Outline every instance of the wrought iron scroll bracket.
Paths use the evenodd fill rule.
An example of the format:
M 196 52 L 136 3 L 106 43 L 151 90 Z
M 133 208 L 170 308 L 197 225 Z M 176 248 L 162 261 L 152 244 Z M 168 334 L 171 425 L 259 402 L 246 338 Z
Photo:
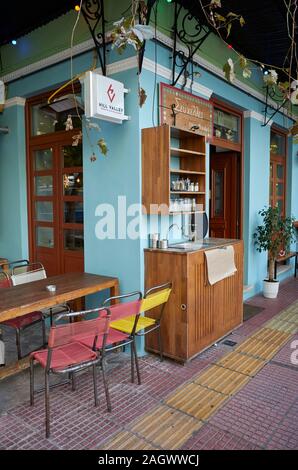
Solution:
M 277 97 L 276 93 L 272 90 L 271 92 L 269 86 L 266 86 L 265 102 L 264 115 L 264 122 L 261 127 L 266 127 L 274 117 L 285 105 L 288 101 L 288 98 L 281 97 Z M 276 108 L 272 106 L 269 102 L 270 98 L 273 99 L 278 99 L 280 100 L 276 101 L 277 106 Z
M 151 13 L 155 3 L 156 3 L 156 0 L 148 0 L 147 5 L 143 11 L 143 12 L 139 11 L 139 20 L 140 24 L 145 24 L 149 26 Z M 146 44 L 146 40 L 144 40 L 142 47 L 139 53 L 138 68 L 138 73 L 141 74 Z
M 210 34 L 211 30 L 197 19 L 193 15 L 190 11 L 185 11 L 182 6 L 175 1 L 174 15 L 173 38 L 174 39 L 172 61 L 172 87 L 177 84 L 181 77 L 183 77 L 182 89 L 184 89 L 189 77 L 193 82 L 193 60 L 195 55 L 199 50 Z M 189 64 L 191 67 L 191 72 L 189 72 Z M 178 43 L 183 46 L 184 47 L 179 46 Z
M 91 35 L 94 42 L 97 53 L 100 63 L 103 75 L 106 75 L 106 49 L 105 28 L 104 5 L 104 0 L 83 0 L 81 12 L 88 26 Z

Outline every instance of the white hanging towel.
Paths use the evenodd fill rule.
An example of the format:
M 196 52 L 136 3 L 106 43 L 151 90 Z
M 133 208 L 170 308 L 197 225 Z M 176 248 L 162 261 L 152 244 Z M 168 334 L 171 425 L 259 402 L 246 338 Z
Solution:
M 221 248 L 210 250 L 205 251 L 206 263 L 208 280 L 210 285 L 213 285 L 221 280 L 234 275 L 237 270 L 234 259 L 234 247 L 230 245 Z

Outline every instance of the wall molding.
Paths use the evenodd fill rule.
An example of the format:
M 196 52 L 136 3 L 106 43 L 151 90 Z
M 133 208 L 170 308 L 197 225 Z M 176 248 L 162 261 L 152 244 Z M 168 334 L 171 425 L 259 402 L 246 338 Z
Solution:
M 172 75 L 172 71 L 168 68 L 164 66 L 158 64 L 155 67 L 155 62 L 145 57 L 143 61 L 143 68 L 155 74 L 155 69 L 157 74 L 166 79 L 171 81 Z M 191 80 L 187 78 L 186 86 L 188 89 L 192 88 L 192 90 L 202 95 L 209 100 L 214 91 L 198 83 L 194 82 L 191 85 Z M 185 79 L 179 78 L 178 84 L 182 85 Z
M 257 112 L 253 111 L 250 111 L 248 110 L 243 113 L 244 118 L 251 118 L 260 121 L 263 125 L 265 122 L 265 117 L 261 114 Z M 270 125 L 273 123 L 271 122 L 267 124 Z
M 69 59 L 71 51 L 69 47 L 42 60 L 35 62 L 3 76 L 0 79 L 7 83 L 39 71 L 43 69 Z M 224 73 L 221 68 L 211 63 L 197 54 L 194 54 L 194 61 L 195 63 L 213 74 L 225 80 Z M 136 67 L 132 64 L 137 60 L 133 57 L 116 62 L 107 66 L 107 73 L 112 74 Z M 233 86 L 262 102 L 266 102 L 264 95 L 236 78 Z M 93 49 L 95 44 L 91 38 L 73 47 L 72 52 L 73 57 Z M 171 49 L 173 48 L 173 39 L 161 32 L 157 30 L 157 40 L 164 45 Z M 193 83 L 192 87 L 194 91 L 207 97 L 211 90 L 204 86 L 197 83 Z M 168 68 L 158 65 L 159 74 L 165 78 L 169 79 Z M 288 113 L 288 109 L 282 108 L 279 112 L 289 118 L 295 120 L 294 116 Z M 152 63 L 155 63 L 149 59 L 144 58 L 144 63 L 147 64 L 147 70 L 152 70 Z M 277 107 L 276 103 L 270 99 L 269 103 L 275 110 Z M 186 49 L 182 44 L 178 42 L 179 48 L 187 53 Z M 111 32 L 108 31 L 106 34 L 107 41 Z M 188 80 L 187 85 L 189 89 L 190 80 Z
M 25 98 L 19 97 L 14 97 L 7 100 L 6 101 L 4 107 L 4 109 L 14 106 L 18 105 L 19 106 L 25 106 L 26 100 Z

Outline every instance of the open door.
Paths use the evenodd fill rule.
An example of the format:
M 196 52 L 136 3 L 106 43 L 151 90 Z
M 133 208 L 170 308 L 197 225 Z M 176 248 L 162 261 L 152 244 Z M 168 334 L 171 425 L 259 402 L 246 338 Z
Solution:
M 211 237 L 237 239 L 241 237 L 240 216 L 240 208 L 241 200 L 240 193 L 241 187 L 240 156 L 239 152 L 232 151 L 216 152 L 216 147 L 211 147 L 210 160 L 210 188 L 211 192 L 210 203 L 210 219 L 209 224 Z

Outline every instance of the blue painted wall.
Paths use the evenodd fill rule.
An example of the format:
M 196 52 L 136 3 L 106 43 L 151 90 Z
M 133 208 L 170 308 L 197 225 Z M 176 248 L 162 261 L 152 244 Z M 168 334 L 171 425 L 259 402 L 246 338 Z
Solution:
M 12 259 L 28 258 L 28 231 L 27 208 L 26 177 L 25 125 L 24 106 L 15 105 L 8 108 L 5 111 L 0 117 L 0 127 L 9 127 L 9 134 L 0 134 L 0 242 L 0 256 Z

